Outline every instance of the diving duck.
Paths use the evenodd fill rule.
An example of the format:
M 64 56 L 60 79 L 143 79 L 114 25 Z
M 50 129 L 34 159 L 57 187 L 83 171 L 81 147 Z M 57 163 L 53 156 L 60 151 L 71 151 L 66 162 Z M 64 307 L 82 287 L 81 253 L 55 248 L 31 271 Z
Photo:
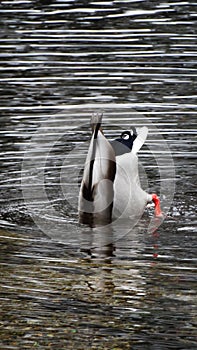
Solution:
M 162 216 L 159 199 L 156 194 L 149 194 L 141 188 L 138 171 L 138 160 L 137 153 L 144 143 L 148 133 L 148 128 L 144 126 L 140 129 L 138 133 L 134 127 L 129 130 L 123 132 L 118 139 L 110 141 L 104 136 L 101 125 L 102 119 L 102 115 L 98 114 L 94 114 L 91 119 L 92 135 L 86 159 L 79 195 L 79 218 L 81 223 L 93 226 L 99 224 L 105 224 L 109 223 L 116 218 L 124 218 L 141 217 L 147 204 L 151 202 L 155 203 L 155 216 L 159 217 Z

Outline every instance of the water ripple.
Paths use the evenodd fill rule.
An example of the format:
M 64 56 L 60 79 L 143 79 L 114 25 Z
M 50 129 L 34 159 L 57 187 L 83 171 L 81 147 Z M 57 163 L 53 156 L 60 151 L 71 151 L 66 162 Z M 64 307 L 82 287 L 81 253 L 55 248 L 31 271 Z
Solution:
M 195 3 L 187 1 L 149 2 L 142 0 L 125 0 L 80 2 L 71 0 L 5 0 L 0 2 L 3 27 L 0 37 L 1 80 L 0 84 L 1 106 L 0 156 L 1 164 L 0 234 L 1 298 L 2 331 L 1 340 L 3 349 L 30 349 L 34 348 L 89 349 L 173 349 L 192 350 L 196 348 L 196 321 L 195 317 L 196 295 L 196 164 L 196 60 Z M 147 231 L 153 208 L 148 209 L 138 226 L 131 230 L 127 222 L 113 227 L 113 231 L 104 236 L 78 225 L 75 189 L 80 177 L 78 173 L 83 165 L 90 135 L 89 120 L 91 113 L 98 110 L 104 112 L 104 130 L 108 138 L 113 139 L 123 130 L 135 126 L 149 125 L 149 135 L 145 146 L 139 154 L 140 165 L 143 185 L 158 193 L 162 185 L 175 181 L 176 189 L 173 202 L 163 225 L 151 233 Z M 31 216 L 45 222 L 48 232 L 40 232 Z M 31 169 L 23 168 L 24 155 L 31 160 Z M 32 196 L 24 201 L 22 189 L 32 190 Z M 164 163 L 159 167 L 151 151 L 154 147 L 156 157 L 161 157 Z M 172 164 L 166 163 L 171 155 L 175 173 L 172 178 Z M 127 228 L 128 234 L 120 239 L 120 233 Z M 42 198 L 43 180 L 47 198 Z M 165 172 L 165 178 L 161 179 L 159 171 Z

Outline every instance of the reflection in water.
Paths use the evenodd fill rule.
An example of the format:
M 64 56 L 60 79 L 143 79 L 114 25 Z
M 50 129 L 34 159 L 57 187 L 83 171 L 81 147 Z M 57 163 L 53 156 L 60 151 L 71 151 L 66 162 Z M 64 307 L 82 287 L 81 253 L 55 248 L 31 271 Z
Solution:
M 89 253 L 74 254 L 73 249 L 67 250 L 64 246 L 52 243 L 45 239 L 34 239 L 9 233 L 1 232 L 1 239 L 4 244 L 1 257 L 3 277 L 1 291 L 2 299 L 12 300 L 12 306 L 7 305 L 6 309 L 7 322 L 3 332 L 5 343 L 14 344 L 10 337 L 11 331 L 16 335 L 15 342 L 24 346 L 30 339 L 41 346 L 47 345 L 49 341 L 52 345 L 59 344 L 80 347 L 82 338 L 84 342 L 84 348 L 88 346 L 91 337 L 91 347 L 98 346 L 99 342 L 110 349 L 110 342 L 115 346 L 130 346 L 134 342 L 135 346 L 142 349 L 154 343 L 156 347 L 181 347 L 184 343 L 185 336 L 190 338 L 190 348 L 195 347 L 194 308 L 188 309 L 188 303 L 193 305 L 195 275 L 188 264 L 189 274 L 187 278 L 181 266 L 182 262 L 173 260 L 174 253 L 171 247 L 162 258 L 162 248 L 160 242 L 160 256 L 155 259 L 155 245 L 159 242 L 160 236 L 145 236 L 140 232 L 132 231 L 127 237 L 127 241 L 121 240 L 103 250 L 96 249 L 90 258 Z M 96 236 L 98 232 L 92 234 L 92 243 Z M 186 283 L 190 288 L 190 293 L 185 289 Z M 9 261 L 9 269 L 6 267 Z M 103 236 L 98 239 L 103 240 Z
M 195 189 L 195 155 L 196 66 L 196 41 L 194 4 L 184 1 L 163 3 L 142 1 L 60 1 L 9 0 L 1 2 L 1 20 L 4 25 L 0 35 L 1 77 L 0 87 L 1 103 L 1 129 L 0 221 L 2 229 L 0 233 L 1 309 L 1 349 L 44 349 L 48 348 L 67 349 L 179 349 L 183 350 L 196 349 L 196 308 Z M 113 139 L 123 130 L 148 124 L 150 132 L 146 147 L 139 154 L 144 190 L 160 194 L 166 218 L 161 226 L 153 220 L 151 207 L 135 228 L 129 221 L 115 222 L 110 226 L 91 230 L 85 226 L 79 226 L 76 212 L 78 185 L 90 135 L 88 124 L 91 113 L 104 108 L 106 136 Z M 171 185 L 176 179 L 176 190 L 173 203 Z M 173 157 L 173 163 L 168 161 L 171 152 Z

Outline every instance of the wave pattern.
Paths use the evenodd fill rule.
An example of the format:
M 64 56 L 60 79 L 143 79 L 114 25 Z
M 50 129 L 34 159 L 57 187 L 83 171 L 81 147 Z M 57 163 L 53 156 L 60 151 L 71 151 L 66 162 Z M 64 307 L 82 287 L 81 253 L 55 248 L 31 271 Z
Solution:
M 195 247 L 196 159 L 196 59 L 196 14 L 194 2 L 177 0 L 164 2 L 137 0 L 89 1 L 67 0 L 2 0 L 0 6 L 2 29 L 0 35 L 0 91 L 1 159 L 0 190 L 0 238 L 2 281 L 0 288 L 3 314 L 5 320 L 1 339 L 4 349 L 26 349 L 55 347 L 64 349 L 117 349 L 192 349 L 196 348 L 195 291 L 196 251 Z M 76 202 L 76 190 L 90 135 L 88 122 L 92 111 L 104 110 L 105 132 L 109 138 L 114 138 L 123 129 L 128 129 L 132 123 L 137 127 L 148 123 L 150 131 L 146 146 L 140 153 L 141 165 L 147 175 L 146 183 L 151 191 L 159 191 L 161 181 L 157 163 L 151 152 L 153 146 L 156 155 L 162 157 L 165 171 L 164 183 L 172 180 L 171 164 L 166 164 L 170 153 L 174 162 L 176 189 L 173 203 L 164 224 L 151 236 L 146 233 L 146 217 L 140 227 L 114 245 L 106 243 L 102 249 L 94 249 L 94 243 L 103 242 L 103 238 L 78 227 L 76 206 L 69 205 Z M 60 237 L 61 245 L 44 237 L 32 220 L 32 212 L 35 217 L 42 214 L 42 219 Z M 26 202 L 32 209 L 25 205 L 22 192 L 23 186 L 31 189 L 31 195 Z M 48 198 L 43 198 L 40 190 L 44 185 Z M 23 167 L 25 158 L 30 165 L 30 170 Z M 169 149 L 162 153 L 163 145 L 167 142 Z M 61 240 L 66 231 L 69 242 Z M 118 233 L 121 227 L 116 227 L 113 232 Z

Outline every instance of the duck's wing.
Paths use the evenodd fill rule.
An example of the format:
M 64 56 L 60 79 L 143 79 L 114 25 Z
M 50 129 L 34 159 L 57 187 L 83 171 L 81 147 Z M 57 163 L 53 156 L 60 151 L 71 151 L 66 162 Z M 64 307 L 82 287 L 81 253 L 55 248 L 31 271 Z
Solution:
M 101 222 L 103 219 L 108 221 L 111 220 L 111 215 L 113 203 L 113 183 L 116 171 L 116 163 L 114 150 L 109 142 L 102 133 L 101 124 L 102 116 L 97 114 L 92 116 L 91 122 L 93 131 L 88 153 L 86 159 L 79 197 L 79 207 L 81 222 L 85 223 L 89 220 L 95 219 L 95 217 L 99 217 Z
M 132 152 L 135 156 L 137 153 L 145 142 L 146 139 L 148 134 L 148 128 L 145 126 L 141 128 L 140 129 L 136 138 L 133 143 Z

